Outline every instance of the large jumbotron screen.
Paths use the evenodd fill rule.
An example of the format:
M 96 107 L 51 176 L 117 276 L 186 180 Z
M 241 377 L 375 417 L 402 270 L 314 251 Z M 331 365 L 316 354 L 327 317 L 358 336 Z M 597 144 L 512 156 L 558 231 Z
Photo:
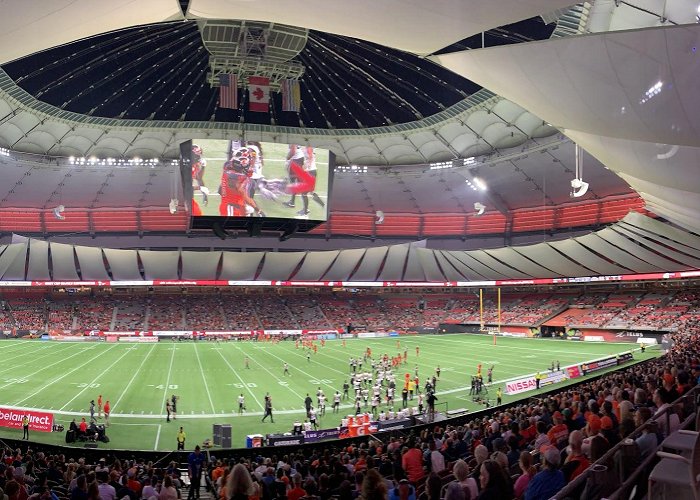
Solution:
M 256 217 L 326 221 L 328 217 L 329 174 L 332 170 L 334 155 L 327 150 L 304 146 L 251 141 L 197 139 L 181 144 L 183 179 L 190 177 L 192 182 L 185 181 L 185 198 L 191 201 L 191 216 Z

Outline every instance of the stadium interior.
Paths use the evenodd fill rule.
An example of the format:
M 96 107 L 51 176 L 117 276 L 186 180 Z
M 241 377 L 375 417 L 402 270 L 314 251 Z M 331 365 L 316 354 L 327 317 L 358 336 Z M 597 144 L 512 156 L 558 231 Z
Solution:
M 124 499 L 321 500 L 700 499 L 700 208 L 700 2 L 696 0 L 447 0 L 438 2 L 273 0 L 52 0 L 50 9 L 35 0 L 5 0 L 0 21 L 0 500 L 107 500 Z

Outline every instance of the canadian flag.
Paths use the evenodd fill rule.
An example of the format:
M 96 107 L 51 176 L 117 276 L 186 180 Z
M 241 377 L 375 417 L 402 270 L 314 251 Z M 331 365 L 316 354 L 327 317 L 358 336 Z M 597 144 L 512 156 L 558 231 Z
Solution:
M 270 97 L 269 86 L 269 77 L 252 76 L 248 78 L 249 102 L 249 110 L 253 112 L 269 112 L 269 101 Z

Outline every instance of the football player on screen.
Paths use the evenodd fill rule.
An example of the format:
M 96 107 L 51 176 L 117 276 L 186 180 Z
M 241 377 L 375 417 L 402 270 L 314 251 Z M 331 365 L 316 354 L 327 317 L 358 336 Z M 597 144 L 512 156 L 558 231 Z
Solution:
M 249 195 L 250 189 L 251 177 L 253 173 L 253 167 L 251 163 L 250 151 L 246 148 L 240 148 L 232 152 L 230 160 L 224 163 L 220 186 L 221 204 L 220 202 L 219 213 L 223 216 L 244 216 L 248 215 L 248 206 L 253 213 L 259 216 L 264 216 L 264 213 L 260 210 L 255 202 Z
M 296 213 L 300 216 L 307 216 L 310 212 L 308 208 L 308 195 L 311 194 L 313 200 L 323 207 L 326 205 L 315 192 L 316 179 L 317 167 L 316 169 L 315 154 L 313 148 L 309 146 L 293 145 L 289 145 L 289 151 L 287 157 L 287 168 L 290 184 L 286 186 L 286 191 L 291 194 L 290 200 L 284 204 L 291 208 L 295 208 L 295 200 L 296 194 L 300 194 L 303 202 L 303 208 Z
M 206 160 L 203 156 L 203 151 L 201 147 L 193 143 L 192 148 L 192 180 L 193 190 L 195 191 L 199 190 L 201 192 L 203 199 L 202 201 L 205 208 L 208 204 L 208 196 L 210 192 L 204 183 L 203 177 L 206 166 Z

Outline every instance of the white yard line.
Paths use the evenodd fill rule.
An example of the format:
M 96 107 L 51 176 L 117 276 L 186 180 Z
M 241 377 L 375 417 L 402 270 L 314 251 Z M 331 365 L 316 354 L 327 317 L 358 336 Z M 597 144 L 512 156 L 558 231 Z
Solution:
M 132 377 L 123 391 L 117 400 L 112 406 L 112 409 L 115 409 L 123 398 L 130 388 L 133 382 L 141 370 L 146 361 L 154 350 L 157 344 L 153 343 L 149 351 L 142 361 L 137 370 L 132 376 Z
M 47 383 L 42 385 L 38 390 L 32 393 L 23 399 L 16 402 L 15 405 L 18 405 L 34 396 L 59 381 L 63 379 L 77 370 L 90 363 L 94 362 L 101 356 L 115 348 L 116 344 L 108 349 L 106 349 L 102 352 L 93 357 L 89 357 L 89 358 L 86 362 L 79 365 L 69 371 Z M 75 355 L 67 357 L 61 360 L 61 362 L 74 356 Z M 75 354 L 84 354 L 86 353 L 82 350 Z M 37 372 L 49 367 L 53 365 L 53 364 L 36 371 Z
M 161 430 L 161 426 L 159 423 L 158 427 L 155 441 L 154 450 L 158 450 L 158 447 Z
M 251 358 L 253 361 L 267 372 L 274 378 L 279 382 L 284 381 L 284 380 L 273 374 L 273 372 L 268 369 L 262 364 L 258 362 L 255 358 Z M 303 396 L 297 392 L 288 385 L 285 386 L 285 388 L 293 393 L 303 400 L 305 396 Z M 242 349 L 238 345 L 234 346 L 239 350 L 245 355 Z M 279 386 L 282 387 L 282 385 Z
M 56 356 L 57 352 L 52 352 L 46 354 L 33 357 L 32 356 L 36 352 L 26 349 L 20 349 L 22 352 L 22 354 L 5 358 L 1 361 L 6 362 L 18 358 L 26 356 L 30 356 L 33 364 L 38 360 L 42 359 L 46 357 L 51 357 Z M 7 368 L 3 370 L 0 370 L 0 374 L 10 371 L 11 372 L 17 369 L 17 364 L 13 363 L 9 363 Z M 70 349 L 70 346 L 61 346 L 66 348 L 58 352 L 59 353 Z M 16 377 L 19 378 L 25 378 L 23 377 Z
M 90 382 L 86 384 L 85 388 L 76 394 L 66 403 L 58 410 L 64 410 L 64 409 L 79 396 L 89 389 L 91 389 L 92 384 L 93 384 L 107 373 L 114 366 L 126 356 L 130 351 L 127 349 L 125 349 L 124 353 L 120 356 L 112 363 L 106 368 L 97 376 Z
M 173 362 L 176 350 L 175 344 L 171 345 L 172 352 L 171 359 L 169 365 L 168 372 L 164 389 L 163 399 L 160 408 L 160 412 L 165 407 L 168 391 L 169 393 L 169 384 L 172 371 Z M 158 418 L 162 418 L 161 415 L 158 415 Z
M 262 410 L 264 407 L 254 394 L 251 389 L 241 377 L 235 369 L 224 356 L 221 350 L 217 350 L 217 352 L 228 366 L 233 373 L 239 380 L 244 387 L 249 392 L 252 397 L 257 403 Z M 246 414 L 251 416 L 251 413 Z M 264 413 L 260 413 L 261 416 Z
M 27 378 L 32 376 L 46 369 L 61 363 L 66 360 L 84 353 L 84 352 L 79 351 L 74 354 L 50 364 L 37 369 L 32 370 L 29 374 L 25 375 L 21 375 L 15 374 L 16 376 L 12 378 Z M 11 367 L 7 370 L 17 370 L 17 365 L 11 363 Z M 10 382 L 0 387 L 1 390 L 7 387 L 15 382 Z M 44 356 L 32 359 L 32 365 L 35 359 L 40 359 Z
M 302 370 L 297 366 L 296 366 L 292 368 L 299 372 L 304 374 L 309 377 L 310 381 L 312 379 L 316 379 L 316 377 Z M 284 360 L 278 356 L 274 354 L 268 350 L 266 353 L 276 358 L 282 362 L 284 363 Z M 333 388 L 335 388 L 333 384 L 325 383 L 322 384 Z M 333 370 L 336 371 L 338 370 Z M 343 372 L 338 372 L 341 373 Z
M 216 413 L 216 409 L 215 409 L 211 395 L 203 368 L 198 352 L 198 347 L 197 349 L 198 342 L 193 342 L 194 350 L 204 384 L 207 395 L 212 409 L 212 413 Z

